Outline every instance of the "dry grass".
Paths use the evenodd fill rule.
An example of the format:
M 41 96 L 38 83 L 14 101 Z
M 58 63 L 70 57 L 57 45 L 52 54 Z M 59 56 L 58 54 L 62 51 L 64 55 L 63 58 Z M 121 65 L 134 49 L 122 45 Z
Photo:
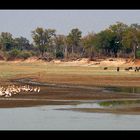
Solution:
M 9 79 L 24 78 L 22 77 L 36 78 L 34 79 L 41 82 L 58 83 L 77 84 L 84 85 L 88 85 L 107 86 L 112 85 L 112 86 L 116 85 L 121 86 L 139 86 L 140 84 L 140 74 L 139 72 L 129 71 L 130 72 L 124 71 L 124 67 L 121 67 L 119 72 L 116 71 L 116 67 L 109 67 L 108 70 L 103 70 L 104 66 L 97 67 L 93 67 L 85 66 L 87 67 L 79 66 L 66 66 L 58 64 L 53 63 L 37 62 L 39 61 L 29 63 L 22 61 L 24 62 L 13 63 L 15 62 L 2 62 L 4 61 L 0 62 L 0 80 L 1 82 L 11 80 Z

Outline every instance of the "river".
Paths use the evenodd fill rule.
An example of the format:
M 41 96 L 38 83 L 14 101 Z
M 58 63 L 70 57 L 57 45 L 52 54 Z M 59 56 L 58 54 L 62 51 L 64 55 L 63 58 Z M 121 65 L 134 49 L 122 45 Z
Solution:
M 139 130 L 140 128 L 140 116 L 138 115 L 123 115 L 119 114 L 103 113 L 88 113 L 75 111 L 65 110 L 59 110 L 59 108 L 63 108 L 76 107 L 83 107 L 87 106 L 98 107 L 95 103 L 89 104 L 85 103 L 85 105 L 84 104 L 78 105 L 62 105 L 41 106 L 34 107 L 16 108 L 6 108 L 8 109 L 2 108 L 0 110 L 0 130 L 131 130 L 131 129 L 135 130 Z

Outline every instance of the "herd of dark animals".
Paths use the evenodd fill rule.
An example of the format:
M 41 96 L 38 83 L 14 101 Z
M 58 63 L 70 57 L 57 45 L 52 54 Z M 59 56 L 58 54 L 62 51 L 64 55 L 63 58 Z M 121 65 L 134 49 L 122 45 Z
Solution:
M 127 71 L 132 70 L 136 71 L 134 72 L 139 72 L 140 68 L 140 67 L 134 67 L 136 68 L 131 67 L 128 67 L 124 69 Z M 117 72 L 119 72 L 120 68 L 121 67 L 117 67 Z M 107 70 L 108 68 L 109 67 L 104 67 L 104 70 Z

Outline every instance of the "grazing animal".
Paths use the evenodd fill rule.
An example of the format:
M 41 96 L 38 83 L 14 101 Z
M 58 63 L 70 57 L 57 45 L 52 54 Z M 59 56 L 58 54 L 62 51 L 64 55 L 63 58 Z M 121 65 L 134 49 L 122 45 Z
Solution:
M 129 68 L 125 68 L 126 71 L 129 71 Z
M 137 67 L 138 72 L 140 69 L 140 67 Z
M 129 67 L 124 69 L 127 70 L 125 71 L 133 70 L 133 67 Z
M 104 70 L 107 70 L 108 68 L 109 67 L 104 67 Z
M 133 70 L 133 67 L 129 67 L 129 70 Z
M 135 72 L 139 72 L 140 68 L 139 70 L 139 67 L 135 67 Z
M 120 68 L 118 66 L 117 68 L 117 72 L 119 72 Z

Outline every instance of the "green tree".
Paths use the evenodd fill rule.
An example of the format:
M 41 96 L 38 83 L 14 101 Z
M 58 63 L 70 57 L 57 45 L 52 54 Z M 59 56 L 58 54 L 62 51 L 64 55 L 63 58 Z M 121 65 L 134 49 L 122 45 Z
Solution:
M 9 51 L 14 48 L 14 39 L 12 38 L 12 34 L 7 32 L 2 32 L 0 35 L 0 41 L 1 47 L 3 51 Z
M 88 35 L 82 38 L 82 42 L 84 49 L 88 54 L 89 58 L 92 60 L 94 56 L 94 55 L 98 50 L 96 43 L 97 43 L 97 39 L 95 34 L 93 33 L 89 33 Z
M 56 35 L 56 37 L 54 39 L 54 52 L 56 56 L 59 56 L 59 53 L 60 54 L 64 55 L 65 51 L 65 36 L 63 35 Z M 57 54 L 58 54 L 58 55 L 57 55 Z
M 46 50 L 48 45 L 49 45 L 50 42 L 52 37 L 55 36 L 55 30 L 53 29 L 44 29 L 39 27 L 37 28 L 33 31 L 32 32 L 32 37 L 34 41 L 34 42 L 38 47 L 41 54 L 43 56 Z
M 130 27 L 137 30 L 137 31 L 140 30 L 140 25 L 136 23 L 132 24 L 131 23 Z
M 109 27 L 109 28 L 104 30 L 97 34 L 97 43 L 98 41 L 97 45 L 99 49 L 100 48 L 101 51 L 102 49 L 103 54 L 107 54 L 109 56 L 113 56 L 117 57 L 118 56 L 118 52 L 119 52 L 123 49 L 122 38 L 123 34 L 126 30 L 129 27 L 125 24 L 120 22 L 117 22 L 117 23 L 110 26 Z
M 129 26 L 121 22 L 117 22 L 117 23 L 109 26 L 109 28 L 112 32 L 116 33 L 117 36 L 120 40 L 121 38 L 123 33 L 128 27 Z
M 127 29 L 124 33 L 123 36 L 122 42 L 126 49 L 127 48 L 128 48 L 132 50 L 133 54 L 133 59 L 136 59 L 136 49 L 138 48 L 140 41 L 140 29 L 137 25 L 137 28 L 134 24 L 132 25 L 128 28 Z
M 110 26 L 109 29 L 113 34 L 112 40 L 111 40 L 110 44 L 112 49 L 111 49 L 115 56 L 116 58 L 117 56 L 118 51 L 121 51 L 123 48 L 122 40 L 123 34 L 127 29 L 129 27 L 127 25 L 121 22 L 117 22 L 117 23 Z
M 110 30 L 108 29 L 105 30 L 98 33 L 96 39 L 97 39 L 97 43 L 96 44 L 98 49 L 100 49 L 103 55 L 111 56 L 112 48 L 112 42 L 115 37 L 114 33 Z
M 67 37 L 67 39 L 69 43 L 71 46 L 72 52 L 71 50 L 72 54 L 75 52 L 77 46 L 78 47 L 79 46 L 82 35 L 82 32 L 77 28 L 73 29 L 72 29 Z
M 20 50 L 30 50 L 31 48 L 31 44 L 30 46 L 29 40 L 24 37 L 18 37 L 20 38 L 15 38 L 14 40 L 16 48 Z

